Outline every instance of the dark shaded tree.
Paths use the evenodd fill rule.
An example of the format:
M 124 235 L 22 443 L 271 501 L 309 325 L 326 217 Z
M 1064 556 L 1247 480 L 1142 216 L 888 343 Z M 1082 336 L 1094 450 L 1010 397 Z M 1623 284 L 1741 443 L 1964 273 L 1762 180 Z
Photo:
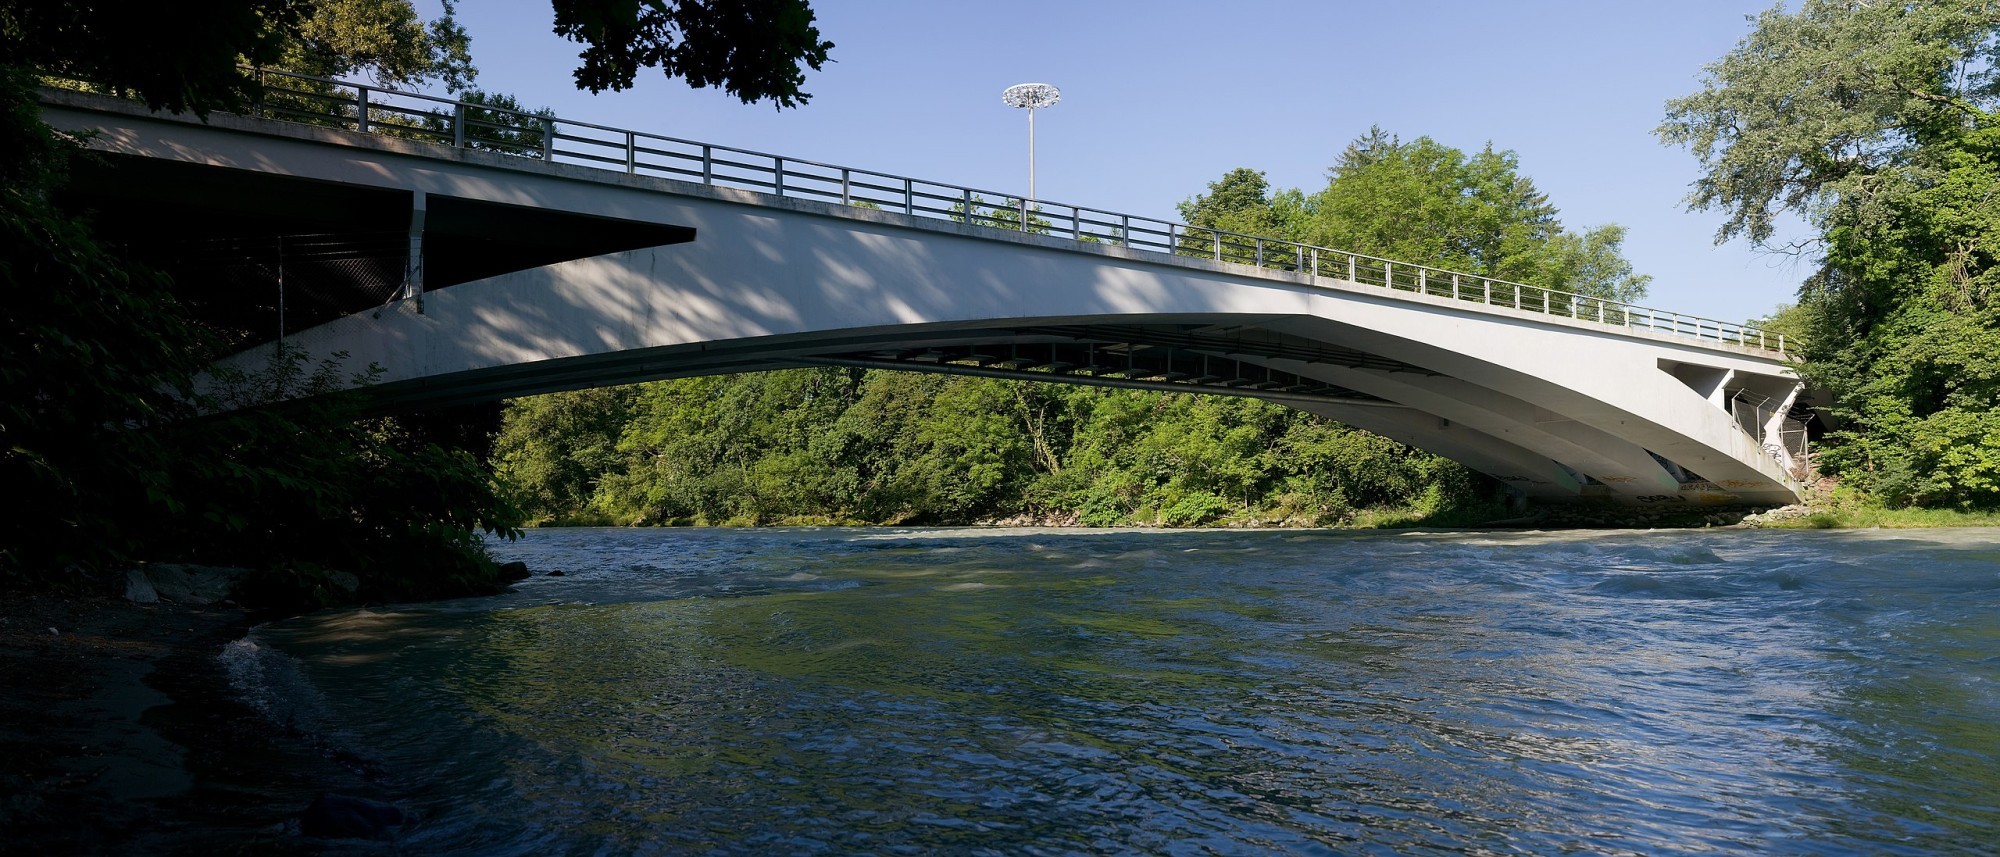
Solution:
M 593 92 L 630 89 L 640 68 L 658 68 L 669 77 L 683 78 L 691 87 L 718 87 L 746 104 L 769 99 L 777 108 L 798 107 L 811 99 L 802 89 L 806 68 L 820 70 L 834 44 L 821 40 L 812 10 L 806 0 L 554 0 L 556 34 L 585 45 L 575 77 L 578 87 Z

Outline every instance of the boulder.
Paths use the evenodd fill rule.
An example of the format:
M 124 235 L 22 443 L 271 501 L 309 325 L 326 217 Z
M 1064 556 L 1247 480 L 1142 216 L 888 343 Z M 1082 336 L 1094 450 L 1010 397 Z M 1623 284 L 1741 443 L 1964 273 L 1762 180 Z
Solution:
M 502 580 L 511 582 L 525 579 L 531 576 L 526 563 L 521 561 L 514 561 L 500 564 L 497 568 Z
M 248 573 L 248 569 L 178 564 L 157 563 L 132 573 L 145 576 L 158 598 L 181 603 L 204 605 L 227 599 L 233 595 L 238 582 Z M 128 597 L 131 597 L 131 582 L 128 576 Z
M 357 576 L 349 572 L 336 570 L 326 573 L 326 580 L 333 585 L 348 594 L 353 595 L 359 590 L 360 581 Z
M 157 603 L 160 599 L 157 591 L 144 571 L 139 569 L 131 569 L 127 574 L 125 596 L 127 600 L 137 603 L 146 604 Z
M 404 823 L 405 815 L 400 808 L 388 803 L 352 796 L 324 793 L 315 799 L 300 818 L 300 832 L 308 837 L 387 840 L 394 829 Z
M 546 576 L 552 577 L 557 576 L 566 576 L 566 572 L 562 570 L 558 569 L 547 572 Z

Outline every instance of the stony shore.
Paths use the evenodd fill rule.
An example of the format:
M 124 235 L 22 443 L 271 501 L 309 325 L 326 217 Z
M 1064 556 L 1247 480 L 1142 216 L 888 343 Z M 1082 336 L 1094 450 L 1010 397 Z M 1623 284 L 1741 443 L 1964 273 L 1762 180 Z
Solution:
M 313 840 L 298 835 L 298 816 L 322 793 L 373 796 L 377 791 L 364 772 L 333 761 L 308 739 L 273 726 L 233 694 L 217 652 L 247 632 L 252 618 L 239 609 L 166 603 L 138 604 L 115 598 L 0 597 L 0 768 L 0 854 L 311 854 L 373 850 L 366 842 Z

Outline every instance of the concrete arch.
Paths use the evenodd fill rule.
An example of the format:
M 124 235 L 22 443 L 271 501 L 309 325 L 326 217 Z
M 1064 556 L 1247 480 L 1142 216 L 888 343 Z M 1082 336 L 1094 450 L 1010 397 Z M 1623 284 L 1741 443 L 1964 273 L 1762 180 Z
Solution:
M 297 333 L 287 343 L 322 357 L 344 352 L 349 365 L 383 367 L 374 395 L 405 402 L 463 400 L 706 373 L 759 369 L 944 345 L 1103 340 L 1130 358 L 1136 347 L 1174 347 L 1274 369 L 1350 391 L 1347 398 L 1244 386 L 1226 391 L 1264 395 L 1454 458 L 1538 497 L 1604 496 L 1627 502 L 1791 502 L 1797 485 L 1692 377 L 1796 389 L 1789 367 L 1768 352 L 1291 272 L 1056 238 L 331 130 L 229 117 L 204 125 L 147 115 L 119 103 L 81 103 L 44 110 L 58 127 L 97 131 L 93 146 L 127 156 L 489 204 L 666 228 L 691 240 L 512 271 L 407 298 Z M 252 349 L 230 362 L 255 370 L 269 349 Z M 1657 455 L 1703 478 L 1686 483 L 1654 460 Z M 933 370 L 987 368 L 946 362 Z

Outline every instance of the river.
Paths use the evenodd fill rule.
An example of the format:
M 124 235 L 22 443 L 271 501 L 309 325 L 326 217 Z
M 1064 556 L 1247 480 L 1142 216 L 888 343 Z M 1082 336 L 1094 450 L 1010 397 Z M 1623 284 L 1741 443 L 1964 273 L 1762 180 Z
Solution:
M 545 573 L 498 597 L 311 615 L 261 627 L 225 655 L 243 691 L 264 709 L 366 767 L 418 820 L 401 835 L 407 852 L 519 854 L 727 853 L 2000 854 L 2000 531 L 1699 531 L 1403 534 L 1295 531 L 784 530 L 537 530 L 494 551 Z

